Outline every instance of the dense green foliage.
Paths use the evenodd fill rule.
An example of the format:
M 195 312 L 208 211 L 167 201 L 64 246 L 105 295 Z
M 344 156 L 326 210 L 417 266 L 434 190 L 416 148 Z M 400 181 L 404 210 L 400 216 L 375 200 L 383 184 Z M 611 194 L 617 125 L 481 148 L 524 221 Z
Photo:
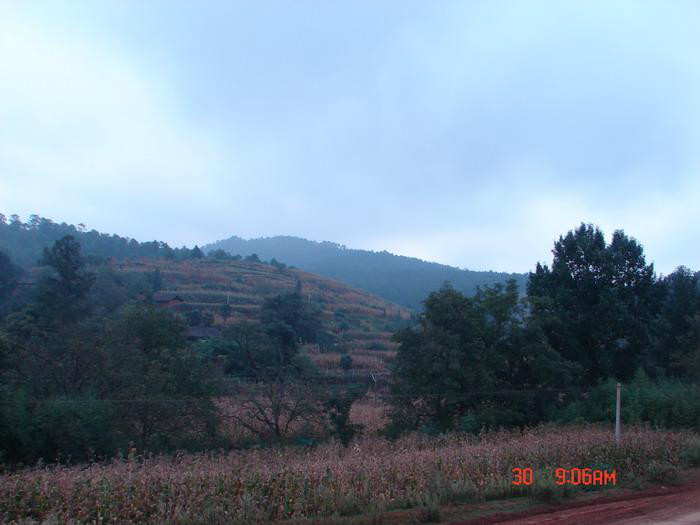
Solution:
M 667 370 L 669 375 L 691 381 L 696 381 L 700 376 L 700 308 L 700 273 L 693 274 L 687 268 L 681 267 L 658 282 L 660 299 L 657 315 L 651 328 L 649 359 L 651 364 L 649 371 L 658 376 L 658 370 Z
M 98 237 L 91 257 L 84 257 L 79 239 L 67 235 L 44 247 L 47 233 L 69 228 L 38 219 L 25 226 L 15 220 L 1 223 L 2 239 L 35 239 L 26 246 L 41 249 L 35 260 L 42 266 L 25 272 L 13 263 L 15 253 L 0 254 L 0 460 L 8 463 L 84 459 L 111 455 L 130 447 L 152 451 L 205 448 L 224 444 L 218 433 L 219 410 L 212 400 L 223 391 L 234 395 L 238 406 L 229 416 L 266 442 L 287 443 L 302 436 L 304 445 L 314 442 L 320 428 L 346 445 L 362 430 L 349 417 L 353 401 L 365 394 L 368 384 L 355 384 L 349 375 L 326 377 L 300 349 L 305 344 L 331 345 L 320 323 L 321 310 L 297 287 L 293 292 L 265 298 L 255 321 L 228 325 L 219 336 L 194 343 L 185 338 L 186 327 L 213 325 L 213 312 L 195 309 L 180 315 L 151 304 L 152 294 L 164 287 L 160 269 L 140 273 L 118 271 L 98 260 L 121 244 L 120 238 Z M 530 274 L 525 297 L 514 280 L 477 288 L 471 295 L 448 283 L 428 295 L 415 325 L 395 333 L 399 348 L 390 380 L 391 422 L 386 432 L 393 435 L 408 429 L 477 431 L 484 427 L 525 426 L 544 421 L 611 421 L 615 382 L 623 381 L 623 420 L 663 426 L 695 426 L 698 421 L 698 379 L 700 375 L 700 275 L 681 267 L 668 276 L 657 277 L 638 243 L 618 230 L 608 245 L 599 229 L 583 224 L 555 242 L 552 266 L 540 265 Z M 152 256 L 199 258 L 205 255 L 196 249 Z M 352 368 L 352 356 L 344 355 L 340 364 L 346 372 Z M 238 259 L 219 249 L 206 257 Z M 230 304 L 223 304 L 218 313 L 226 319 L 232 312 Z M 273 259 L 276 270 L 284 273 L 287 267 Z M 26 274 L 33 281 L 20 286 Z M 93 233 L 78 232 L 81 240 Z M 254 253 L 245 259 L 259 261 Z
M 589 225 L 582 225 L 576 230 L 570 232 L 554 244 L 552 268 L 538 264 L 528 283 L 528 296 L 532 299 L 533 315 L 542 320 L 550 344 L 565 358 L 578 360 L 583 365 L 583 382 L 591 385 L 602 378 L 614 375 L 628 380 L 639 365 L 642 354 L 649 345 L 649 329 L 657 308 L 658 289 L 655 285 L 653 267 L 645 263 L 642 247 L 619 231 L 615 232 L 611 243 L 606 245 L 602 231 Z
M 356 400 L 361 398 L 366 392 L 365 388 L 354 387 L 338 393 L 334 396 L 328 397 L 324 402 L 324 409 L 332 426 L 332 431 L 335 436 L 346 448 L 352 440 L 362 432 L 362 426 L 358 424 L 354 423 L 350 420 L 350 412 L 352 405 Z
M 446 285 L 428 296 L 417 326 L 398 332 L 395 339 L 401 344 L 392 380 L 393 420 L 402 427 L 427 425 L 440 431 L 460 426 L 479 428 L 481 422 L 487 423 L 494 419 L 503 424 L 529 424 L 544 420 L 557 397 L 556 393 L 513 396 L 509 391 L 568 386 L 577 370 L 575 363 L 565 360 L 549 346 L 540 327 L 525 314 L 526 302 L 518 297 L 517 286 L 514 281 L 481 290 L 471 298 Z
M 51 249 L 45 249 L 42 260 L 48 270 L 26 304 L 14 306 L 13 311 L 5 317 L 0 334 L 0 459 L 9 462 L 64 459 L 81 460 L 91 455 L 106 456 L 134 444 L 142 450 L 170 450 L 181 447 L 198 447 L 216 442 L 216 411 L 211 399 L 216 390 L 208 364 L 190 349 L 182 335 L 184 324 L 170 312 L 144 304 L 128 304 L 129 290 L 108 272 L 97 275 L 87 270 L 77 240 L 68 236 L 55 242 Z
M 697 383 L 685 383 L 678 380 L 665 378 L 653 381 L 640 369 L 629 383 L 625 384 L 622 392 L 621 415 L 622 421 L 626 424 L 648 423 L 655 426 L 672 428 L 697 426 L 700 421 L 700 391 Z M 614 421 L 614 405 L 610 402 L 616 397 L 616 381 L 611 378 L 593 388 L 586 396 L 568 405 L 559 412 L 555 419 L 565 422 L 582 421 L 594 422 L 601 421 Z
M 3 308 L 11 293 L 16 286 L 17 281 L 21 274 L 21 269 L 14 265 L 7 254 L 0 250 L 0 315 L 3 315 Z
M 296 374 L 313 367 L 307 362 L 303 362 L 298 353 L 300 344 L 316 342 L 320 327 L 318 313 L 315 308 L 302 300 L 298 290 L 291 293 L 281 294 L 267 299 L 263 302 L 259 323 L 244 322 L 228 326 L 219 337 L 199 342 L 196 346 L 199 353 L 207 358 L 223 363 L 225 374 L 244 376 L 253 378 L 292 373 Z
M 618 381 L 629 382 L 629 400 L 626 410 L 632 422 L 644 421 L 660 425 L 698 425 L 697 385 L 700 374 L 700 277 L 683 267 L 666 277 L 656 278 L 652 266 L 646 264 L 641 245 L 618 230 L 607 245 L 601 230 L 584 224 L 556 241 L 552 266 L 538 265 L 528 280 L 527 297 L 519 300 L 516 282 L 484 288 L 470 298 L 447 285 L 424 300 L 425 309 L 415 327 L 401 331 L 395 336 L 400 345 L 392 382 L 394 426 L 398 429 L 417 428 L 478 430 L 482 426 L 523 425 L 558 417 L 609 420 L 613 397 L 612 386 Z
M 24 267 L 36 264 L 41 257 L 44 249 L 50 246 L 56 241 L 66 236 L 71 236 L 80 243 L 83 255 L 89 260 L 113 258 L 121 259 L 127 257 L 158 257 L 186 259 L 203 255 L 200 249 L 172 248 L 165 243 L 157 241 L 141 242 L 114 234 L 99 233 L 95 230 L 87 231 L 82 224 L 77 226 L 54 222 L 49 219 L 33 215 L 24 224 L 17 215 L 12 215 L 8 221 L 5 215 L 0 213 L 0 249 L 12 255 L 14 263 Z
M 395 255 L 385 251 L 379 252 L 353 249 L 331 242 L 316 242 L 296 237 L 284 236 L 246 240 L 235 236 L 203 247 L 206 252 L 221 250 L 234 254 L 248 255 L 253 253 L 257 259 L 276 259 L 310 272 L 340 280 L 410 308 L 419 309 L 422 301 L 429 293 L 439 288 L 443 282 L 449 281 L 455 289 L 470 295 L 475 292 L 477 286 L 490 285 L 512 279 L 524 287 L 527 276 L 523 274 L 513 274 L 485 271 L 471 271 L 425 261 L 415 258 Z
M 163 286 L 159 270 L 149 273 L 120 272 L 93 259 L 89 266 L 76 239 L 67 235 L 42 252 L 43 275 L 24 295 L 13 302 L 3 301 L 6 310 L 0 335 L 0 460 L 12 463 L 42 460 L 80 461 L 93 457 L 106 457 L 133 446 L 140 451 L 170 451 L 182 448 L 194 449 L 225 444 L 217 432 L 220 417 L 213 397 L 221 392 L 220 371 L 236 382 L 234 390 L 250 417 L 263 417 L 274 440 L 285 440 L 293 422 L 327 423 L 342 441 L 358 430 L 347 420 L 350 405 L 345 400 L 319 396 L 323 384 L 313 379 L 320 373 L 307 356 L 299 355 L 300 344 L 316 342 L 320 331 L 319 307 L 301 299 L 299 284 L 294 292 L 266 298 L 261 307 L 259 322 L 231 325 L 220 336 L 192 344 L 184 337 L 186 326 L 211 326 L 213 314 L 194 309 L 181 314 L 151 305 L 151 294 Z M 3 297 L 13 295 L 20 270 L 3 256 L 7 292 Z
M 262 306 L 261 315 L 263 323 L 272 326 L 277 325 L 277 331 L 290 334 L 296 341 L 304 343 L 313 343 L 317 342 L 320 328 L 319 313 L 316 307 L 304 302 L 298 288 L 295 292 L 276 296 L 265 300 Z
M 641 245 L 620 231 L 614 232 L 611 243 L 606 245 L 603 234 L 598 228 L 583 224 L 578 229 L 569 232 L 554 244 L 552 268 L 538 264 L 528 283 L 528 298 L 532 308 L 532 317 L 538 320 L 551 346 L 566 359 L 577 361 L 583 368 L 579 383 L 587 387 L 611 376 L 624 381 L 631 379 L 636 369 L 642 366 L 653 378 L 665 373 L 696 381 L 700 375 L 698 324 L 697 316 L 700 311 L 700 276 L 682 267 L 667 277 L 656 279 L 652 265 L 646 264 Z

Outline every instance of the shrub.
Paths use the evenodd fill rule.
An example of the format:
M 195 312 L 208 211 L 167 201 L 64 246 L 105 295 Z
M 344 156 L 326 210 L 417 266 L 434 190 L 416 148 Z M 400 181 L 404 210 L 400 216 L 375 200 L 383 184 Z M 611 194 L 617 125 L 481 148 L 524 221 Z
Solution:
M 419 523 L 433 523 L 441 521 L 441 513 L 439 501 L 435 500 L 428 505 L 419 509 L 418 520 Z
M 120 445 L 113 431 L 112 405 L 106 402 L 92 399 L 59 398 L 43 401 L 33 401 L 26 399 L 19 391 L 11 394 L 6 392 L 0 405 L 0 460 L 13 463 L 20 462 L 34 462 L 41 459 L 46 462 L 61 461 L 81 461 L 113 455 Z
M 650 480 L 655 482 L 672 483 L 679 481 L 679 472 L 676 466 L 667 461 L 652 460 L 647 467 L 647 475 Z
M 653 381 L 640 369 L 631 382 L 622 387 L 621 417 L 624 424 L 648 423 L 656 427 L 673 428 L 689 428 L 696 427 L 700 418 L 700 405 L 697 401 L 700 396 L 697 385 L 684 383 L 674 380 L 662 379 L 657 382 Z M 570 404 L 559 412 L 554 418 L 564 422 L 572 422 L 577 420 L 614 422 L 615 414 L 616 381 L 611 379 L 592 389 L 587 397 Z
M 329 398 L 324 401 L 324 410 L 325 414 L 332 426 L 332 433 L 346 448 L 353 438 L 361 434 L 362 430 L 362 425 L 351 422 L 350 416 L 350 412 L 353 402 L 363 396 L 365 392 L 360 389 L 355 390 L 347 390 Z
M 695 439 L 688 444 L 684 449 L 681 454 L 681 459 L 684 464 L 690 467 L 700 467 L 700 439 Z
M 529 487 L 528 496 L 534 500 L 549 503 L 572 497 L 579 489 L 575 486 L 570 484 L 557 485 L 556 480 L 553 475 L 555 467 L 546 467 L 539 471 L 535 472 L 533 484 Z
M 464 432 L 469 433 L 476 434 L 480 431 L 482 427 L 482 423 L 478 417 L 472 412 L 470 412 L 466 415 L 461 417 L 457 422 L 455 429 L 460 432 Z
M 352 362 L 353 364 L 352 358 L 351 356 L 346 354 L 341 357 L 339 363 L 341 368 L 346 372 L 348 372 L 352 367 Z

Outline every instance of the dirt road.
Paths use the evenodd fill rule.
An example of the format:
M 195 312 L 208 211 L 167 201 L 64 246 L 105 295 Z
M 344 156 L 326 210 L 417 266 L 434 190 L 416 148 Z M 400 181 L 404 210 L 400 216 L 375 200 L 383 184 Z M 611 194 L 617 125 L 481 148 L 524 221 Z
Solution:
M 656 488 L 629 495 L 612 498 L 602 497 L 598 500 L 535 509 L 514 515 L 490 516 L 486 518 L 457 522 L 461 525 L 700 525 L 700 484 L 695 482 L 679 487 L 666 487 Z

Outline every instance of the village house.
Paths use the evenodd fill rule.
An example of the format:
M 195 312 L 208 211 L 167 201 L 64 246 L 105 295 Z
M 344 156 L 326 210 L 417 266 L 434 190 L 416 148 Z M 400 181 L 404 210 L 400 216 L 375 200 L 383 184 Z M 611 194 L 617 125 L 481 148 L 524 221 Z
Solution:
M 178 305 L 184 302 L 182 298 L 176 292 L 170 291 L 161 291 L 153 294 L 153 299 L 154 303 L 158 306 L 167 307 L 173 307 Z

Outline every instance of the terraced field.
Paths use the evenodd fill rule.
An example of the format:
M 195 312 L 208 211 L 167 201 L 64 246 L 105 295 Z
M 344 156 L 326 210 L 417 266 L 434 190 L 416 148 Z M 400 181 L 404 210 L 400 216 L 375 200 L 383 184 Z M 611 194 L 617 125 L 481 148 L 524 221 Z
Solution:
M 310 347 L 305 349 L 323 370 L 340 370 L 340 357 L 346 353 L 352 355 L 353 371 L 370 372 L 386 372 L 396 354 L 396 345 L 391 340 L 392 333 L 411 319 L 412 311 L 366 292 L 333 280 L 296 269 L 281 268 L 267 264 L 247 261 L 225 261 L 208 259 L 186 261 L 154 260 L 123 261 L 113 263 L 115 268 L 123 272 L 151 274 L 158 269 L 161 275 L 163 292 L 175 292 L 182 301 L 168 306 L 182 313 L 195 309 L 211 312 L 218 327 L 245 321 L 257 321 L 260 307 L 267 297 L 292 292 L 300 282 L 302 298 L 319 307 L 322 320 L 322 329 L 336 338 L 338 342 L 330 348 Z M 221 310 L 224 303 L 230 306 L 230 315 L 223 317 Z

